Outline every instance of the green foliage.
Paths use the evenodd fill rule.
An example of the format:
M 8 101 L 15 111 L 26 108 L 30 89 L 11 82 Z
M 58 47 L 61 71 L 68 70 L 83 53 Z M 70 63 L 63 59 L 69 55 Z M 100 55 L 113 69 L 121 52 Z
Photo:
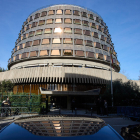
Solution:
M 0 72 L 2 72 L 6 71 L 6 69 L 0 67 Z
M 136 83 L 135 84 L 131 81 L 125 82 L 127 83 L 122 83 L 122 80 L 117 80 L 113 82 L 113 98 L 114 106 L 122 106 L 124 101 L 126 100 L 139 99 L 140 99 L 139 87 L 138 87 Z M 109 105 L 111 106 L 111 84 L 108 84 L 106 88 L 106 89 L 105 93 L 101 95 L 102 98 L 107 100 Z
M 3 92 L 7 92 L 5 93 L 12 91 L 13 90 L 14 84 L 9 80 L 7 81 L 6 80 L 2 81 L 2 83 L 0 85 L 0 91 Z

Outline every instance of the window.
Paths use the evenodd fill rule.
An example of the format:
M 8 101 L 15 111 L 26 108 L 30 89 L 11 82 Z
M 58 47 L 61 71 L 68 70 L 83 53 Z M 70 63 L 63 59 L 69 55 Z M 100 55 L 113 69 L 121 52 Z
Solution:
M 52 56 L 56 55 L 60 55 L 60 52 L 62 51 L 58 50 L 51 50 L 51 55 L 54 55 Z
M 71 10 L 67 10 L 69 9 L 65 10 L 65 15 L 71 15 Z
M 48 13 L 48 16 L 53 15 L 54 15 L 55 11 L 54 13 L 54 10 L 50 10 Z
M 87 17 L 87 13 L 86 12 L 82 12 L 81 15 L 83 17 Z
M 92 46 L 92 41 L 88 40 L 85 40 L 85 45 L 87 46 L 91 46 L 92 48 L 93 44 Z
M 61 39 L 57 38 L 52 40 L 54 41 L 51 43 L 56 44 L 61 44 Z
M 105 41 L 104 40 L 104 35 L 101 35 L 101 40 Z
M 103 54 L 98 53 L 100 54 L 96 53 L 96 58 L 99 59 L 104 60 L 103 55 Z
M 86 56 L 90 58 L 94 58 L 94 53 L 92 52 L 86 52 Z
M 48 38 L 42 40 L 42 45 L 49 44 L 50 44 L 50 39 Z
M 41 17 L 43 17 L 47 15 L 47 11 L 44 11 L 41 13 Z
M 33 42 L 33 46 L 40 45 L 40 40 L 34 40 Z
M 90 30 L 85 30 L 83 31 L 84 35 L 90 36 Z
M 30 33 L 29 31 L 29 37 L 35 36 L 34 35 L 35 31 L 31 31 Z
M 77 56 L 83 57 L 84 55 L 84 51 L 76 50 L 75 53 L 76 57 Z
M 22 53 L 22 57 L 21 58 L 23 59 L 28 57 L 29 56 L 29 52 L 24 52 L 26 53 Z
M 96 29 L 95 23 L 90 23 L 91 28 L 95 28 Z
M 23 48 L 22 44 L 20 44 L 19 49 L 22 49 Z
M 73 13 L 73 15 L 80 16 L 80 12 L 76 10 L 74 10 Z
M 81 20 L 79 19 L 74 19 L 74 24 L 81 25 Z
M 57 10 L 56 14 L 58 15 L 62 15 L 63 14 L 62 10 Z
M 72 56 L 73 55 L 73 51 L 71 50 L 64 50 L 63 53 L 64 56 Z
M 28 43 L 27 41 L 25 47 L 31 47 L 32 43 L 32 41 L 29 41 Z
M 75 30 L 74 28 L 74 33 L 77 34 L 83 35 L 82 34 L 82 29 L 80 29 L 76 28 Z
M 30 16 L 30 20 L 28 21 L 32 21 L 32 19 L 33 21 L 32 16 Z
M 94 47 L 97 48 L 101 49 L 100 43 L 96 42 L 94 42 Z
M 31 28 L 31 24 L 28 24 L 26 30 L 27 30 Z
M 72 44 L 72 39 L 70 38 L 64 38 L 64 44 Z
M 98 33 L 97 32 L 93 32 L 92 35 L 93 37 L 98 38 Z
M 40 56 L 47 56 L 48 55 L 48 51 L 46 50 L 41 50 L 40 52 Z
M 17 50 L 19 50 L 19 46 L 17 46 Z
M 107 56 L 105 60 L 109 62 L 111 61 L 111 57 L 109 56 Z
M 30 53 L 30 57 L 37 57 L 38 53 L 38 51 L 31 51 Z
M 32 24 L 32 28 L 36 27 L 37 26 L 37 22 L 33 22 Z
M 94 19 L 92 14 L 90 14 L 88 15 L 89 19 Z
M 39 18 L 40 14 L 41 13 L 37 13 L 36 15 L 35 13 L 35 18 L 33 19 L 35 19 Z
M 64 23 L 67 24 L 72 24 L 72 19 L 67 18 L 67 19 L 64 20 Z
M 64 33 L 72 33 L 72 29 L 70 28 L 64 28 Z
M 62 19 L 61 18 L 59 19 L 55 19 L 55 23 L 59 23 L 57 24 L 62 23 Z
M 36 35 L 41 35 L 43 31 L 43 29 L 38 30 L 36 31 Z
M 81 39 L 75 39 L 75 45 L 83 45 L 83 40 Z
M 23 34 L 23 39 L 26 39 L 26 34 Z
M 101 30 L 101 26 L 100 25 L 96 25 L 96 27 L 100 32 Z
M 22 47 L 25 48 L 25 43 L 24 44 L 23 42 Z
M 54 33 L 61 33 L 62 31 L 62 29 L 60 28 L 55 28 L 54 31 Z
M 107 45 L 103 45 L 103 49 L 106 51 L 108 51 Z
M 98 17 L 94 17 L 94 20 L 97 22 L 99 22 L 99 18 Z
M 116 59 L 113 59 L 113 64 L 116 64 Z
M 40 20 L 38 26 L 40 26 L 45 24 L 45 20 Z
M 82 22 L 83 26 L 88 26 L 88 21 L 83 20 Z
M 19 54 L 17 54 L 15 60 L 19 60 Z
M 44 33 L 47 34 L 51 34 L 52 33 L 52 29 L 50 28 L 46 28 L 48 29 L 45 29 Z
M 53 24 L 53 19 L 47 19 L 46 24 Z

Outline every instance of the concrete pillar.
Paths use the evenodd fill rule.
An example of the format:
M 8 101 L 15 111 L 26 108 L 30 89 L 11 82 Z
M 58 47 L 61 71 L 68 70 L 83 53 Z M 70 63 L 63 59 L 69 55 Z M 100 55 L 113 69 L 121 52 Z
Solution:
M 70 111 L 71 107 L 71 96 L 69 95 L 67 95 L 67 109 L 69 109 Z

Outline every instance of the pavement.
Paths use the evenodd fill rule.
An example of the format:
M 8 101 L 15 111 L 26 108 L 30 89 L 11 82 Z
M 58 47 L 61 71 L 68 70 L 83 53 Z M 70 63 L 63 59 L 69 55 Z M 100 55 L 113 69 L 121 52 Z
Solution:
M 98 117 L 102 119 L 114 129 L 120 134 L 120 132 L 121 128 L 126 126 L 131 125 L 140 124 L 140 122 L 129 120 L 131 119 L 125 118 L 125 119 L 119 116 L 116 115 L 118 114 L 110 114 L 107 116 L 108 115 L 101 116 L 96 114 L 96 112 L 93 112 L 91 115 L 91 112 L 89 111 L 82 110 L 78 110 L 75 112 L 74 110 L 73 114 L 71 110 L 63 110 L 59 111 L 59 109 L 51 109 L 49 113 L 48 111 L 48 115 L 59 115 L 59 113 L 63 115 L 65 114 L 66 115 L 73 115 L 77 114 L 78 115 L 91 116 L 92 114 L 92 117 Z M 12 122 L 16 119 L 20 118 L 21 117 L 25 117 L 30 116 L 37 115 L 39 114 L 23 114 L 16 116 L 12 117 L 14 116 L 4 117 L 0 117 L 0 130 L 5 126 Z

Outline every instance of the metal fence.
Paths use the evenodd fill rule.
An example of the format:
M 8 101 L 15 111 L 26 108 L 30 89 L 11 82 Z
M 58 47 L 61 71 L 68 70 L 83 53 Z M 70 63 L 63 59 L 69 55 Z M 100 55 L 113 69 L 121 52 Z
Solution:
M 126 118 L 130 118 L 138 120 L 140 119 L 140 107 L 129 106 L 125 106 L 121 107 L 123 106 L 118 106 L 117 109 L 117 115 L 122 116 Z
M 9 107 L 5 105 L 4 107 L 6 108 L 1 108 L 1 110 L 5 110 L 5 113 L 7 109 L 8 111 L 8 108 L 11 108 L 11 112 L 12 110 L 14 113 L 15 109 L 16 109 L 23 113 L 23 112 L 27 113 L 25 112 L 35 113 L 39 113 L 41 109 L 41 95 L 1 95 L 0 98 L 0 108 L 2 104 L 2 103 L 4 100 L 7 101 L 7 97 L 8 97 L 11 103 L 11 106 Z

